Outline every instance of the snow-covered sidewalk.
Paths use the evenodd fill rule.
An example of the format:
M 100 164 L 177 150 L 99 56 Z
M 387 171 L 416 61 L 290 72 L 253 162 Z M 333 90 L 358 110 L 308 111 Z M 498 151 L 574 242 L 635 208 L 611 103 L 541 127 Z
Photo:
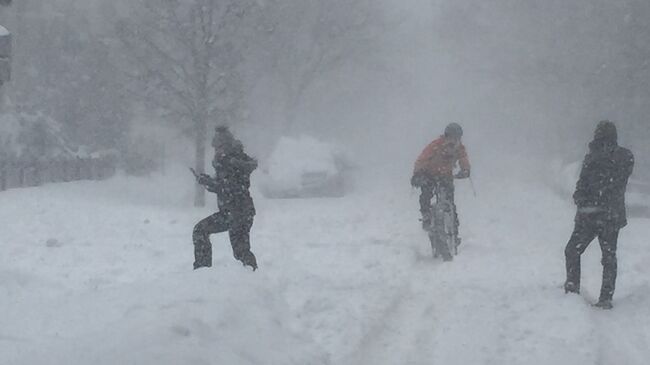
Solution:
M 368 187 L 361 192 L 342 199 L 266 200 L 256 196 L 258 214 L 252 233 L 252 244 L 261 268 L 253 273 L 232 259 L 226 235 L 214 235 L 214 268 L 192 271 L 191 231 L 194 223 L 211 211 L 189 208 L 191 180 L 117 178 L 108 181 L 64 184 L 0 192 L 0 364 L 532 364 L 645 364 L 650 355 L 650 251 L 646 245 L 650 231 L 647 220 L 633 219 L 621 235 L 619 249 L 619 278 L 614 311 L 593 310 L 581 296 L 566 296 L 561 289 L 564 272 L 563 248 L 572 228 L 573 208 L 543 187 L 528 183 L 484 184 L 475 199 L 463 181 L 457 185 L 463 242 L 460 254 L 452 264 L 434 261 L 417 219 L 417 195 L 404 187 Z M 600 286 L 600 253 L 596 243 L 584 257 L 584 296 L 593 300 Z

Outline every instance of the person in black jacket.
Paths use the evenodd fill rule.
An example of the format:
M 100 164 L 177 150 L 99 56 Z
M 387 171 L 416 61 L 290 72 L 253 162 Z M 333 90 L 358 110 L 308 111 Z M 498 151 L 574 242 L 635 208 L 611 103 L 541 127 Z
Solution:
M 193 231 L 193 241 L 195 249 L 195 256 L 194 269 L 212 266 L 212 248 L 209 238 L 210 234 L 228 231 L 230 239 L 234 257 L 245 265 L 257 270 L 256 258 L 250 248 L 250 230 L 253 224 L 255 210 L 252 198 L 249 192 L 250 184 L 250 175 L 257 167 L 257 161 L 249 156 L 244 152 L 242 143 L 234 137 L 227 127 L 220 126 L 215 129 L 215 134 L 212 144 L 215 150 L 215 155 L 212 164 L 216 172 L 214 178 L 206 174 L 197 175 L 197 182 L 202 185 L 209 191 L 217 194 L 218 205 L 219 211 L 197 223 Z
M 603 276 L 599 301 L 594 305 L 604 309 L 611 309 L 617 273 L 617 262 L 616 253 L 619 230 L 627 225 L 625 201 L 625 193 L 629 177 L 633 171 L 634 157 L 630 151 L 618 145 L 616 125 L 609 121 L 600 121 L 595 131 L 594 139 L 589 145 L 589 151 L 584 160 L 573 198 L 577 208 L 574 230 L 565 250 L 567 278 L 564 287 L 566 292 L 580 293 L 580 257 L 594 238 L 598 237 L 602 253 Z

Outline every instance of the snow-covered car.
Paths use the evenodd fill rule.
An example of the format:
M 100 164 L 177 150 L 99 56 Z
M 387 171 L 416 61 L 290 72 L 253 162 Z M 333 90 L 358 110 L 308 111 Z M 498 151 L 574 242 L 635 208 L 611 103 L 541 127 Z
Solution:
M 629 181 L 626 193 L 626 202 L 628 213 L 631 217 L 639 216 L 650 217 L 650 182 L 638 179 L 633 175 Z M 555 189 L 563 196 L 570 198 L 575 190 L 576 183 L 579 177 L 582 165 L 582 161 L 580 160 L 558 166 L 556 173 Z
M 261 191 L 264 196 L 270 198 L 299 198 L 322 197 L 339 197 L 344 196 L 350 185 L 350 181 L 348 172 L 350 165 L 343 151 L 333 145 L 308 136 L 302 136 L 298 138 L 281 137 L 263 168 L 260 180 Z

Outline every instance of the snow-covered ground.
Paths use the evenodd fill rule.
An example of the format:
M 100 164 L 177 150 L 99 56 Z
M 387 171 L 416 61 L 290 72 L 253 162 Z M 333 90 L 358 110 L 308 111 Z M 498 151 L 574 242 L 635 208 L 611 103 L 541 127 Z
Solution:
M 563 250 L 572 228 L 573 207 L 544 186 L 522 180 L 491 181 L 477 177 L 478 196 L 474 197 L 467 182 L 458 182 L 457 192 L 463 240 L 460 254 L 451 264 L 434 261 L 418 221 L 417 194 L 408 188 L 408 176 L 360 186 L 360 191 L 342 199 L 266 200 L 256 194 L 258 212 L 251 240 L 261 268 L 254 273 L 232 259 L 227 235 L 214 235 L 214 268 L 192 271 L 193 249 L 190 236 L 194 223 L 212 211 L 191 209 L 192 178 L 183 169 L 153 178 L 118 177 L 104 182 L 80 182 L 0 192 L 0 364 L 299 364 L 533 364 L 647 364 L 650 357 L 650 226 L 646 219 L 632 219 L 620 237 L 618 286 L 612 311 L 595 310 L 585 302 L 596 297 L 600 283 L 600 252 L 595 242 L 583 259 L 583 297 L 564 294 L 561 288 L 564 274 Z

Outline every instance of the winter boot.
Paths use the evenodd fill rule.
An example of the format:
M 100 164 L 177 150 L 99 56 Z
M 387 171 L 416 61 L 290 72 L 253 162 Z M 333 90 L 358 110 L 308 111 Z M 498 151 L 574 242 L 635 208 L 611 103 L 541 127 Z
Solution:
M 239 258 L 239 259 L 245 267 L 246 266 L 250 266 L 253 270 L 254 272 L 258 268 L 255 255 L 250 251 L 245 251 Z
M 567 281 L 566 283 L 565 281 L 564 287 L 565 293 L 572 293 L 579 294 L 580 290 L 579 286 L 573 282 L 569 281 Z
M 609 310 L 613 308 L 612 301 L 611 299 L 601 299 L 596 303 L 593 306 L 604 310 Z
M 203 267 L 210 267 L 213 265 L 209 262 L 201 262 L 195 261 L 193 265 L 194 270 L 196 270 Z

